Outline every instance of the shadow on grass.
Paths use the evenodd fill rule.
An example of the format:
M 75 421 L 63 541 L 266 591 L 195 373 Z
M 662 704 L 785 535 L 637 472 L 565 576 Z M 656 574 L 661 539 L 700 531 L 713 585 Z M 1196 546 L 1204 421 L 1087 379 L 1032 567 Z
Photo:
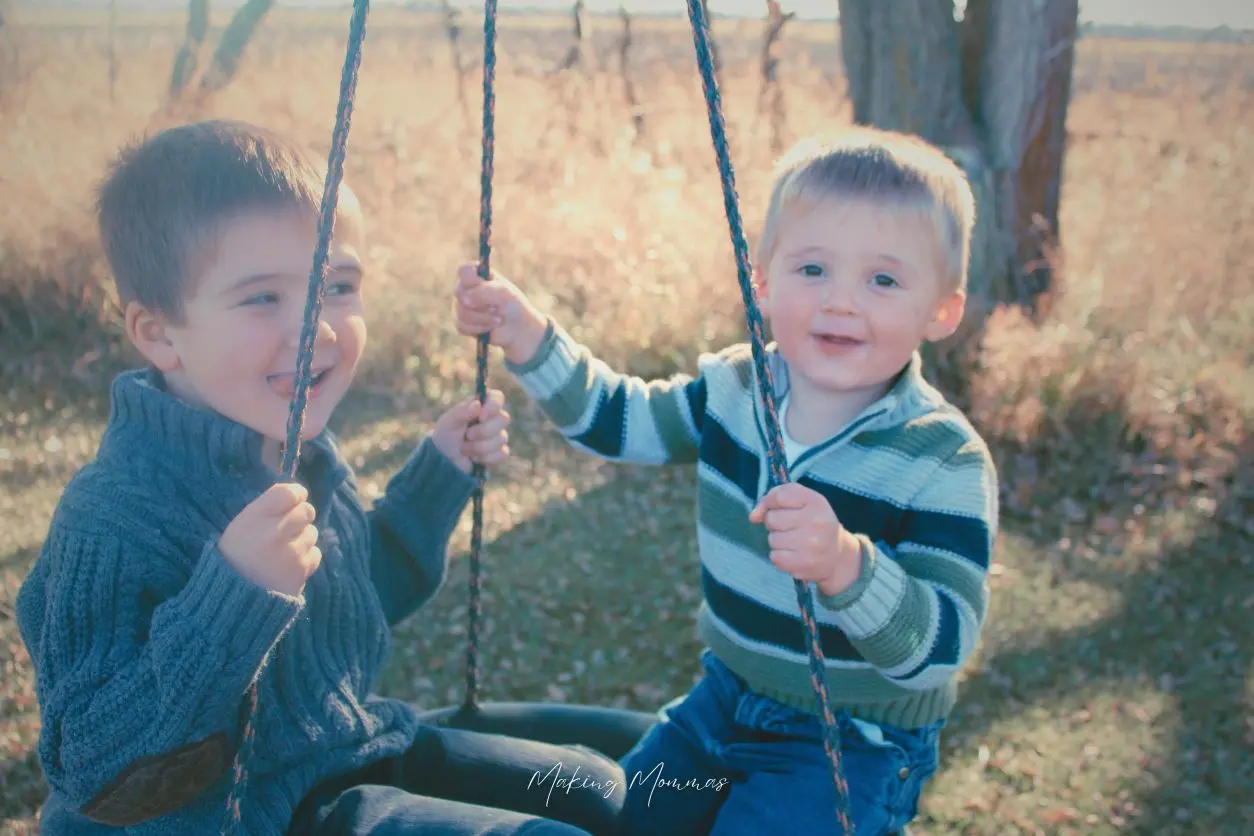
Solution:
M 1080 541 L 1101 518 L 1134 519 L 1141 504 L 1153 515 L 1180 499 L 1212 502 L 1187 538 L 1176 538 L 1139 563 L 1111 547 L 1093 561 L 1067 556 L 1061 571 L 1120 593 L 1123 603 L 1098 621 L 1072 629 L 1030 632 L 1015 646 L 993 651 L 964 688 L 949 730 L 974 736 L 1041 706 L 1056 714 L 1078 689 L 1116 693 L 1124 684 L 1157 683 L 1175 699 L 1162 757 L 1143 766 L 1150 780 L 1129 790 L 1141 813 L 1126 828 L 1132 833 L 1245 832 L 1254 816 L 1254 770 L 1249 757 L 1249 710 L 1243 699 L 1254 656 L 1247 638 L 1254 578 L 1243 558 L 1254 552 L 1254 542 L 1241 525 L 1254 515 L 1254 454 L 1243 425 L 1218 443 L 1230 455 L 1207 467 L 1201 456 L 1127 435 L 1129 405 L 1116 395 L 1078 399 L 1037 436 L 1025 442 L 990 432 L 1009 497 L 1002 528 L 1049 551 L 1064 535 Z M 650 710 L 690 687 L 698 670 L 693 618 L 699 599 L 692 470 L 613 467 L 607 482 L 565 502 L 555 502 L 487 543 L 480 673 L 484 700 L 564 701 Z M 395 654 L 379 690 L 430 708 L 459 701 L 464 681 L 467 559 L 455 554 L 446 585 L 429 605 L 398 628 Z M 18 777 L 16 798 L 5 798 L 6 813 L 24 815 L 42 801 L 33 751 L 0 768 Z M 397 414 L 389 397 L 357 403 L 345 422 L 344 435 L 362 436 Z M 362 472 L 390 469 L 402 446 L 370 456 Z M 1176 428 L 1175 441 L 1217 431 L 1209 425 Z M 1225 413 L 1222 403 L 1202 408 L 1199 422 Z M 1196 470 L 1193 482 L 1180 488 L 1180 469 Z M 32 555 L 18 553 L 9 567 L 20 571 Z M 969 701 L 984 706 L 980 715 L 963 711 Z M 1083 519 L 1068 519 L 1067 506 L 1083 510 Z M 529 442 L 543 449 L 549 442 L 538 435 Z M 1128 459 L 1138 462 L 1139 474 L 1128 471 Z
M 1116 693 L 1122 685 L 1152 682 L 1175 700 L 1175 727 L 1163 733 L 1172 739 L 1162 757 L 1147 759 L 1145 781 L 1134 800 L 1141 810 L 1126 832 L 1249 833 L 1254 825 L 1254 763 L 1248 753 L 1254 732 L 1244 683 L 1254 667 L 1254 647 L 1246 638 L 1254 600 L 1253 543 L 1248 522 L 1254 514 L 1254 450 L 1244 418 L 1221 398 L 1203 396 L 1195 415 L 1184 415 L 1167 449 L 1155 451 L 1145 438 L 1120 437 L 1127 422 L 1127 403 L 1108 393 L 1078 399 L 1067 412 L 1054 418 L 1054 430 L 1024 446 L 1002 437 L 989 440 L 1009 465 L 1009 493 L 1014 494 L 1027 470 L 1033 472 L 1032 520 L 1003 515 L 1003 528 L 1048 548 L 1065 538 L 1076 544 L 1093 533 L 1095 520 L 1104 520 L 1095 561 L 1064 552 L 1062 573 L 1117 592 L 1123 605 L 1100 620 L 1076 629 L 1047 631 L 983 659 L 984 669 L 964 684 L 964 698 L 979 701 L 982 711 L 972 716 L 963 712 L 961 699 L 951 729 L 976 735 L 1031 708 L 1065 703 L 1077 690 Z M 1173 509 L 1196 520 L 1191 536 L 1170 538 L 1152 555 L 1131 558 L 1112 535 L 1132 521 Z M 1084 519 L 1067 521 L 1067 509 L 1081 509 Z
M 47 791 L 38 762 L 37 751 L 32 748 L 23 754 L 0 761 L 0 786 L 4 790 L 0 795 L 0 826 L 10 819 L 16 819 L 34 815 L 44 800 Z
M 1123 788 L 1141 813 L 1126 826 L 1132 832 L 1250 832 L 1236 822 L 1254 822 L 1254 767 L 1248 754 L 1251 731 L 1244 684 L 1254 662 L 1246 633 L 1254 599 L 1254 574 L 1248 569 L 1254 541 L 1240 526 L 1254 514 L 1254 447 L 1245 438 L 1244 425 L 1217 443 L 1230 454 L 1209 471 L 1184 453 L 1126 436 L 1128 405 L 1119 396 L 1081 397 L 1044 434 L 1025 445 L 995 434 L 990 440 L 1002 460 L 1034 458 L 1033 467 L 1007 466 L 1009 494 L 1020 490 L 1025 478 L 1029 505 L 1046 513 L 1026 515 L 1012 505 L 1003 518 L 1004 533 L 1034 542 L 1043 553 L 1065 536 L 1083 539 L 1099 517 L 1127 521 L 1171 507 L 1210 502 L 1187 537 L 1177 536 L 1141 558 L 1127 557 L 1114 542 L 1094 561 L 1064 554 L 1061 573 L 1117 592 L 1123 603 L 1096 622 L 1074 628 L 1033 630 L 1028 622 L 1006 625 L 1024 632 L 1018 643 L 983 658 L 984 669 L 966 682 L 949 731 L 977 735 L 1041 706 L 1053 714 L 1078 692 L 1118 693 L 1122 687 L 1151 682 L 1176 702 L 1160 735 L 1170 742 L 1144 764 L 1146 782 Z M 482 642 L 486 699 L 544 700 L 555 682 L 563 700 L 650 710 L 688 688 L 697 670 L 692 614 L 699 600 L 690 472 L 616 467 L 611 481 L 568 504 L 552 505 L 489 544 L 486 615 L 510 613 Z M 466 562 L 458 560 L 432 611 L 445 627 L 422 653 L 438 660 L 434 702 L 446 704 L 461 683 L 465 635 L 447 626 L 465 618 Z M 1193 467 L 1204 484 L 1180 487 L 1179 472 Z M 1066 519 L 1062 507 L 1081 508 L 1085 519 Z M 967 700 L 981 704 L 981 714 L 963 712 Z M 1181 430 L 1187 439 L 1214 426 Z M 1128 472 L 1129 459 L 1142 462 L 1142 471 Z M 602 658 L 586 669 L 571 661 Z

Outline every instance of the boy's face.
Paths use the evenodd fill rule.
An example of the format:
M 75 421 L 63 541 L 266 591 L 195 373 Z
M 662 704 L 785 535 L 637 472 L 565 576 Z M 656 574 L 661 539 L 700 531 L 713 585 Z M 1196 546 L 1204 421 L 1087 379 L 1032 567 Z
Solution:
M 186 401 L 209 408 L 278 442 L 285 438 L 316 236 L 316 218 L 310 213 L 257 211 L 231 218 L 223 225 L 216 247 L 189 292 L 183 321 L 175 326 L 159 316 L 128 315 L 128 327 L 142 352 L 163 372 L 172 391 Z M 361 292 L 362 268 L 356 236 L 340 224 L 329 252 L 328 269 L 302 437 L 314 437 L 324 429 L 333 410 L 349 388 L 365 345 L 366 333 Z
M 826 198 L 811 206 L 785 209 L 770 262 L 758 268 L 758 290 L 775 339 L 792 375 L 806 388 L 832 392 L 872 392 L 900 371 L 924 340 L 939 340 L 953 333 L 962 317 L 965 295 L 946 291 L 941 268 L 944 262 L 935 227 L 922 213 L 881 206 L 865 200 Z

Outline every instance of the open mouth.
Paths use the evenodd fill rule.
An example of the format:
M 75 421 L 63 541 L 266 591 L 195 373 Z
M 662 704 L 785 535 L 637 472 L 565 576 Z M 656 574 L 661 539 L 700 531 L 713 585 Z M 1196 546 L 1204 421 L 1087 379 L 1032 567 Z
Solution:
M 295 373 L 290 373 L 267 375 L 267 380 L 272 390 L 282 397 L 290 399 L 295 395 Z M 327 378 L 334 367 L 326 367 L 312 373 L 308 390 L 308 396 L 313 397 L 320 391 L 321 385 Z
M 856 347 L 862 345 L 863 341 L 848 336 L 828 334 L 815 334 L 814 337 L 821 345 L 835 349 L 844 349 Z

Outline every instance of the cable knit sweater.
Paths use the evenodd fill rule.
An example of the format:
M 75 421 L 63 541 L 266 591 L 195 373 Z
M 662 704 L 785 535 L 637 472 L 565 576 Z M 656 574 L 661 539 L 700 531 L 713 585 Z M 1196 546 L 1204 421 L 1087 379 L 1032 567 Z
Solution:
M 328 432 L 304 444 L 298 475 L 316 509 L 323 561 L 298 598 L 267 590 L 241 577 L 224 559 L 215 544 L 229 521 L 277 479 L 261 461 L 261 436 L 221 416 L 186 405 L 163 390 L 157 374 L 137 370 L 119 376 L 112 389 L 111 416 L 96 459 L 71 479 L 55 512 L 46 542 L 18 597 L 19 628 L 34 662 L 41 713 L 40 760 L 51 790 L 41 816 L 44 834 L 180 834 L 217 832 L 223 821 L 245 690 L 259 676 L 259 706 L 246 793 L 241 802 L 243 833 L 283 834 L 297 803 L 320 780 L 407 749 L 420 723 L 411 705 L 369 694 L 390 652 L 390 628 L 435 594 L 445 577 L 447 541 L 474 483 L 426 440 L 391 480 L 384 495 L 368 513 L 358 499 L 354 478 Z

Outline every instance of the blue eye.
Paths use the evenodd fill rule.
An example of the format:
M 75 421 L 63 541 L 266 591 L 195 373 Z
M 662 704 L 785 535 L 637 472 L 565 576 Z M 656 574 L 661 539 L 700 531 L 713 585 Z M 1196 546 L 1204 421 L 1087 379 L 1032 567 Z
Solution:
M 347 295 L 356 292 L 356 288 L 354 283 L 345 281 L 343 282 L 338 282 L 330 286 L 327 291 L 328 295 Z
M 899 284 L 894 277 L 886 273 L 877 273 L 873 276 L 872 281 L 877 287 L 886 288 L 897 286 Z
M 249 306 L 255 306 L 278 303 L 278 294 L 268 292 L 256 294 L 245 299 L 242 305 Z
M 815 278 L 820 277 L 824 274 L 824 269 L 821 265 L 813 263 L 803 264 L 799 269 L 799 272 L 806 277 Z

